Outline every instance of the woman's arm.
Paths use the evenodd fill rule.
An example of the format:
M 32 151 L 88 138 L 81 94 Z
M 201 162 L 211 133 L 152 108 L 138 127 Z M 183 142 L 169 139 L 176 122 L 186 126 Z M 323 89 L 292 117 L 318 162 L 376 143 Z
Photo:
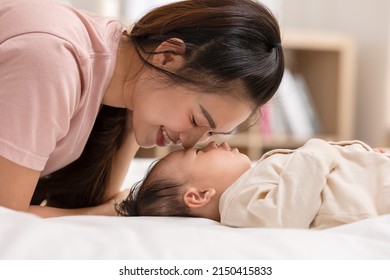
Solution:
M 32 213 L 45 218 L 72 215 L 101 215 L 116 216 L 115 203 L 123 199 L 127 196 L 127 190 L 113 196 L 103 204 L 95 207 L 82 208 L 76 209 L 65 209 L 41 206 L 34 206 L 30 205 L 31 199 L 39 178 L 41 172 L 30 169 L 17 164 L 5 158 L 0 156 L 0 206 L 6 207 L 14 210 Z
M 0 157 L 0 205 L 9 208 L 20 211 L 28 211 L 31 199 L 39 178 L 40 172 L 35 170 L 24 167 L 13 162 L 1 156 Z
M 93 207 L 80 208 L 76 209 L 68 209 L 56 208 L 44 206 L 40 206 L 30 205 L 28 211 L 29 212 L 44 218 L 49 218 L 54 217 L 76 215 L 96 215 L 113 216 L 117 216 L 118 214 L 115 209 L 115 206 L 117 202 L 121 201 L 127 197 L 130 190 L 126 189 L 113 197 L 104 203 L 104 204 Z

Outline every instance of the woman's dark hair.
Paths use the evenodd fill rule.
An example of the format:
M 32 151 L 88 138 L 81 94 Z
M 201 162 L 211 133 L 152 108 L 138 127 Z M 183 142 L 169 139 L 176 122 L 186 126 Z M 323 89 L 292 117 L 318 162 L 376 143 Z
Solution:
M 80 157 L 75 161 L 59 170 L 39 179 L 31 204 L 39 205 L 45 199 L 48 206 L 64 208 L 79 208 L 99 205 L 103 203 L 105 199 L 105 191 L 108 183 L 113 160 L 115 154 L 123 141 L 127 119 L 127 109 L 121 109 L 108 106 L 103 106 L 100 110 L 87 143 Z
M 189 207 L 185 205 L 181 196 L 182 187 L 186 182 L 178 182 L 177 180 L 170 178 L 164 178 L 164 175 L 159 172 L 158 166 L 164 159 L 155 162 L 150 166 L 145 178 L 134 185 L 126 199 L 116 205 L 116 210 L 120 216 L 191 216 Z M 154 177 L 157 172 L 158 174 L 158 178 Z
M 173 38 L 181 39 L 185 45 L 185 65 L 175 73 L 168 72 L 161 69 L 156 69 L 166 73 L 176 82 L 183 84 L 198 85 L 201 90 L 216 92 L 230 87 L 232 82 L 242 82 L 246 92 L 246 96 L 253 104 L 255 109 L 266 103 L 275 93 L 280 84 L 284 70 L 284 58 L 278 22 L 268 8 L 257 2 L 249 0 L 188 0 L 174 3 L 155 9 L 139 20 L 133 27 L 129 36 L 136 48 L 140 57 L 147 66 L 155 67 L 143 56 L 154 53 L 153 49 L 160 44 Z
M 188 0 L 174 3 L 155 9 L 137 21 L 128 36 L 145 65 L 167 75 L 172 82 L 195 87 L 206 92 L 216 93 L 232 87 L 232 83 L 240 83 L 245 91 L 236 95 L 247 98 L 253 105 L 254 110 L 267 102 L 275 93 L 281 81 L 284 70 L 284 59 L 278 23 L 270 11 L 263 5 L 250 0 Z M 70 208 L 94 206 L 103 203 L 114 157 L 123 140 L 127 116 L 126 109 L 114 108 L 103 106 L 99 113 L 86 146 L 79 159 L 67 166 L 47 176 L 40 178 L 31 203 L 38 204 L 45 198 L 50 206 Z M 159 44 L 173 38 L 181 39 L 185 43 L 184 66 L 175 73 L 168 72 L 157 68 L 148 62 L 148 57 Z

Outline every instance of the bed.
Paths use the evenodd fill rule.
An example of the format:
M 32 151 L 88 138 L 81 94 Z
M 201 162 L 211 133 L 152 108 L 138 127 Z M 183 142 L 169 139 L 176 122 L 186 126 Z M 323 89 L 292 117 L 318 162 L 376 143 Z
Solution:
M 210 220 L 198 218 L 160 217 L 124 217 L 78 216 L 42 219 L 33 215 L 0 208 L 0 259 L 7 260 L 35 260 L 122 260 L 170 260 L 181 259 L 206 260 L 293 259 L 299 260 L 316 259 L 338 260 L 343 259 L 371 259 L 375 260 L 390 259 L 390 215 L 383 216 L 321 231 L 294 229 L 230 228 Z M 142 178 L 152 159 L 136 159 L 129 171 L 124 186 L 128 186 Z

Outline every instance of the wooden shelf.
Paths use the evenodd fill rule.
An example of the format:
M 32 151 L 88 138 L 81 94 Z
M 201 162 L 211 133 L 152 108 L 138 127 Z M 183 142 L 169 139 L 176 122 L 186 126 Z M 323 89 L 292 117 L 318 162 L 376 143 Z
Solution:
M 355 71 L 356 67 L 355 58 L 356 54 L 354 42 L 350 37 L 332 33 L 313 33 L 291 32 L 285 34 L 283 43 L 286 51 L 287 66 L 291 71 L 300 73 L 304 76 L 307 83 L 323 127 L 323 133 L 336 140 L 344 140 L 350 138 L 354 135 L 354 127 L 353 123 L 355 102 Z

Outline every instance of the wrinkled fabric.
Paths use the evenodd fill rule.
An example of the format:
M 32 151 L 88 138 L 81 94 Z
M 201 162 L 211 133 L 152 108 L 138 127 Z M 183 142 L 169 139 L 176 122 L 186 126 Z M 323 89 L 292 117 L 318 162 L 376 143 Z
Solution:
M 280 149 L 271 151 L 263 155 L 253 168 L 240 177 L 221 197 L 220 206 L 221 222 L 226 225 L 237 227 L 282 227 L 323 229 L 357 221 L 368 218 L 390 213 L 390 159 L 388 155 L 376 152 L 363 142 L 358 141 L 328 142 L 318 139 L 311 139 L 305 145 L 295 150 Z

